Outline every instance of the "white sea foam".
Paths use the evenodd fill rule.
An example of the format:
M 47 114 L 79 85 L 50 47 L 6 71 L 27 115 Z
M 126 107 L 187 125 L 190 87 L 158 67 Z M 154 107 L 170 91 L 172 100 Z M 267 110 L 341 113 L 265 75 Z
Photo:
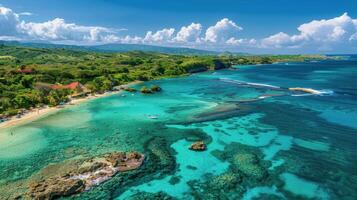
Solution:
M 272 85 L 266 84 L 256 83 L 250 82 L 246 82 L 238 80 L 234 80 L 225 78 L 220 78 L 219 80 L 223 81 L 224 82 L 233 83 L 246 86 L 260 87 L 271 88 L 276 89 L 280 89 L 280 87 Z
M 309 96 L 313 95 L 324 96 L 332 95 L 335 93 L 331 90 L 325 89 L 321 90 L 317 90 L 310 88 L 290 88 L 288 89 L 277 86 L 266 84 L 250 82 L 247 82 L 238 80 L 234 80 L 226 78 L 220 78 L 219 80 L 224 82 L 231 83 L 232 83 L 243 86 L 261 88 L 265 88 L 279 90 L 290 90 L 294 92 L 304 92 L 302 93 L 292 93 L 291 96 L 297 96 L 295 97 L 302 96 Z M 257 98 L 262 99 L 266 98 L 268 97 L 262 96 Z
M 320 95 L 333 95 L 334 93 L 334 91 L 326 89 L 322 90 L 319 90 Z
M 316 94 L 305 93 L 307 94 L 292 94 L 291 96 L 297 97 L 304 96 L 311 96 Z

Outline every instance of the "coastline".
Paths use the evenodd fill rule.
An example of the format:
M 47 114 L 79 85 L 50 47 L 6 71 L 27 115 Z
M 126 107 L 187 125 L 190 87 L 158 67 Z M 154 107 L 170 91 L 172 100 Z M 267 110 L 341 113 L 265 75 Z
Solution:
M 35 121 L 39 119 L 55 113 L 60 110 L 61 110 L 70 106 L 74 106 L 80 104 L 89 100 L 105 97 L 124 92 L 121 90 L 118 91 L 112 91 L 101 94 L 96 94 L 88 96 L 82 98 L 72 99 L 68 102 L 62 106 L 50 107 L 47 106 L 43 108 L 38 108 L 30 110 L 29 110 L 19 118 L 15 116 L 14 116 L 10 118 L 6 121 L 0 123 L 0 129 L 4 129 L 29 123 Z M 121 85 L 119 86 L 121 87 L 127 87 L 141 83 L 143 81 L 135 81 L 127 84 Z
M 90 96 L 82 97 L 84 98 L 73 99 L 68 102 L 62 107 L 51 107 L 39 108 L 31 110 L 27 110 L 27 113 L 23 114 L 19 119 L 15 116 L 12 117 L 8 120 L 0 123 L 0 129 L 10 128 L 11 127 L 21 125 L 35 121 L 41 118 L 54 113 L 62 109 L 72 105 L 77 105 L 83 102 L 87 101 L 91 99 L 104 97 L 120 93 L 123 90 L 118 90 L 120 91 L 113 91 L 107 92 L 103 94 L 95 94 Z M 126 87 L 138 84 L 144 82 L 142 81 L 134 81 L 127 84 L 119 85 L 115 87 Z M 253 64 L 254 65 L 240 65 L 240 67 L 251 66 L 258 66 Z M 186 74 L 184 75 L 180 75 L 182 76 L 186 76 Z M 213 70 L 211 71 L 215 71 L 217 70 Z M 279 62 L 274 62 L 277 63 Z M 181 76 L 176 76 L 179 77 Z

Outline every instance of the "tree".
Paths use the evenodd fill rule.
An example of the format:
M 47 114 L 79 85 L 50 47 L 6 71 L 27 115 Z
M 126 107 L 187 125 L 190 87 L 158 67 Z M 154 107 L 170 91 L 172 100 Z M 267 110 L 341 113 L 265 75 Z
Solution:
M 63 89 L 59 90 L 51 90 L 48 95 L 47 97 L 48 103 L 51 106 L 55 106 L 68 101 L 68 96 L 70 92 L 70 91 L 66 89 Z
M 48 102 L 50 106 L 55 106 L 59 104 L 60 100 L 60 99 L 56 91 L 54 90 L 50 91 L 50 92 L 47 98 Z
M 16 108 L 30 108 L 31 106 L 31 102 L 26 94 L 20 94 L 22 93 L 18 94 L 17 94 L 13 100 L 14 103 Z
M 25 88 L 31 88 L 33 84 L 34 80 L 34 76 L 28 75 L 30 76 L 23 76 L 20 82 L 21 85 Z
M 6 97 L 2 98 L 0 98 L 0 111 L 1 113 L 11 108 L 12 107 L 10 99 Z

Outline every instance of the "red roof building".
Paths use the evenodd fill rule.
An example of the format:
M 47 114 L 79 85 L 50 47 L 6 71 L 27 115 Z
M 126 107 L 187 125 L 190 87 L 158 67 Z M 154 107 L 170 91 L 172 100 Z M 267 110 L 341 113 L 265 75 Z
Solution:
M 73 94 L 71 96 L 73 97 L 85 95 L 91 92 L 91 91 L 79 82 L 73 82 L 67 85 L 51 85 L 51 87 L 50 88 L 55 90 L 62 89 L 68 89 L 73 91 Z
M 16 71 L 19 73 L 23 73 L 28 74 L 33 73 L 33 69 L 29 68 L 25 69 L 20 69 Z
M 68 89 L 73 90 L 83 87 L 79 82 L 73 82 L 67 85 L 52 85 L 51 88 L 54 89 Z

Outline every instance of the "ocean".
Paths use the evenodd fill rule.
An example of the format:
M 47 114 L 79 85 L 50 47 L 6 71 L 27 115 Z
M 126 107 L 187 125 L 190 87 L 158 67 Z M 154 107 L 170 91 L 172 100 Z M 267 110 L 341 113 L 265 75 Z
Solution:
M 186 77 L 172 78 L 140 83 L 134 87 L 157 85 L 164 89 L 160 93 L 148 94 L 132 93 L 126 92 L 96 99 L 63 109 L 49 116 L 24 125 L 0 130 L 0 188 L 0 199 L 7 199 L 15 192 L 26 191 L 27 183 L 43 168 L 53 163 L 60 163 L 67 160 L 95 156 L 114 151 L 139 151 L 147 156 L 142 168 L 130 172 L 120 173 L 110 180 L 88 191 L 66 198 L 73 199 L 157 199 L 164 198 L 187 199 L 357 199 L 357 56 L 352 55 L 336 60 L 309 61 L 296 63 L 277 63 L 269 65 L 237 66 L 233 69 L 194 74 Z M 189 150 L 189 146 L 194 142 L 203 140 L 207 145 L 207 151 L 198 152 Z M 309 93 L 289 90 L 289 88 L 311 88 L 315 93 Z

